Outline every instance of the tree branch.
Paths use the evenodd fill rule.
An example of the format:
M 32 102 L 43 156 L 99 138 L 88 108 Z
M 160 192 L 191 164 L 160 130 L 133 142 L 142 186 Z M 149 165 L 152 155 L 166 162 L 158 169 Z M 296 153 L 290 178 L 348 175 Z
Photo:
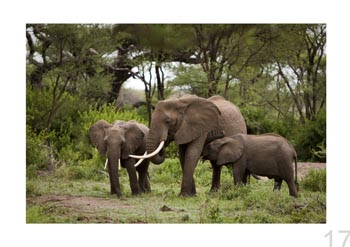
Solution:
M 297 107 L 300 118 L 300 120 L 304 123 L 305 121 L 302 110 L 301 105 L 299 103 L 298 98 L 295 93 L 291 86 L 289 81 L 287 77 L 285 75 L 282 70 L 282 68 L 278 60 L 274 57 L 275 60 L 277 64 L 279 73 L 283 79 L 289 90 L 292 96 L 296 106 Z

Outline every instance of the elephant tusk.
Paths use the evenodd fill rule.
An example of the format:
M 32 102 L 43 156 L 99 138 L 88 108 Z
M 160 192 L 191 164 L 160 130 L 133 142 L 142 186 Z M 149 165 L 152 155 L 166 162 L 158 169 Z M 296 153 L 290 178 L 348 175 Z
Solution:
M 104 168 L 106 170 L 108 162 L 108 158 L 107 157 Z
M 139 159 L 139 160 L 134 166 L 136 167 L 140 165 L 144 160 L 145 159 Z
M 157 149 L 153 152 L 152 153 L 141 156 L 135 155 L 129 155 L 129 157 L 139 159 L 143 159 L 150 158 L 154 156 L 159 153 L 162 148 L 163 148 L 165 141 L 164 141 L 160 142 L 160 143 Z
M 135 167 L 139 166 L 144 160 L 145 159 L 139 159 L 138 162 L 133 166 Z M 147 155 L 147 151 L 143 154 L 146 155 Z
M 118 159 L 118 169 L 121 170 L 121 166 L 120 159 Z M 108 158 L 107 157 L 104 168 L 106 170 L 108 162 Z

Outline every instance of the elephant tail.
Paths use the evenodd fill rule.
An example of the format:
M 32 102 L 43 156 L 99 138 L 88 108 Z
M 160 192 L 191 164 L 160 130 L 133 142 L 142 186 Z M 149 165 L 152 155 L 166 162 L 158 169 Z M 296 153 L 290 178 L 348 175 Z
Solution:
M 297 155 L 295 149 L 294 151 L 293 158 L 295 165 L 295 180 L 294 182 L 296 186 L 298 192 L 299 190 L 299 185 L 297 179 Z

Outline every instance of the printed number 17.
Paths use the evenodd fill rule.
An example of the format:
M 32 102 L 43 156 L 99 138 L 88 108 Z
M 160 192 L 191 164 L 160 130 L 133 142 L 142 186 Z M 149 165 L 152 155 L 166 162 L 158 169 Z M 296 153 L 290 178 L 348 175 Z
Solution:
M 344 240 L 342 244 L 342 247 L 346 247 L 346 244 L 348 239 L 350 235 L 350 231 L 348 230 L 339 230 L 338 233 L 343 233 L 347 235 L 344 238 Z M 325 233 L 324 237 L 329 237 L 330 241 L 329 239 L 329 246 L 332 247 L 333 247 L 333 231 L 331 230 L 326 234 Z

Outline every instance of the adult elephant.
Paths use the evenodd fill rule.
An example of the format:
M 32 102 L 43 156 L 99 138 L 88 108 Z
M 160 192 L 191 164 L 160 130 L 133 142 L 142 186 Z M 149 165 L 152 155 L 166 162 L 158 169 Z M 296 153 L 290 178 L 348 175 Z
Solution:
M 202 152 L 205 143 L 221 137 L 241 133 L 246 133 L 246 125 L 244 119 L 239 110 L 235 105 L 220 96 L 214 96 L 208 99 L 203 98 L 191 95 L 186 95 L 177 99 L 167 99 L 158 103 L 152 115 L 152 119 L 150 129 L 146 141 L 146 147 L 148 155 L 142 156 L 131 156 L 135 158 L 148 158 L 152 157 L 151 162 L 158 164 L 164 162 L 164 146 L 174 140 L 179 147 L 179 156 L 183 174 L 180 195 L 185 196 L 192 196 L 196 194 L 195 183 L 193 177 L 194 171 Z M 220 185 L 221 166 L 212 165 L 213 171 L 211 191 L 216 191 Z
M 107 157 L 110 182 L 111 194 L 116 194 L 119 198 L 122 195 L 120 187 L 118 169 L 118 164 L 127 169 L 132 194 L 137 194 L 151 190 L 148 173 L 149 159 L 143 160 L 140 164 L 135 164 L 135 159 L 129 157 L 129 155 L 134 153 L 139 154 L 144 154 L 146 147 L 146 136 L 149 129 L 144 125 L 132 120 L 127 122 L 123 121 L 116 121 L 113 125 L 104 120 L 99 120 L 89 128 L 89 136 L 91 144 L 96 147 L 102 156 Z M 137 171 L 139 175 L 137 179 Z

